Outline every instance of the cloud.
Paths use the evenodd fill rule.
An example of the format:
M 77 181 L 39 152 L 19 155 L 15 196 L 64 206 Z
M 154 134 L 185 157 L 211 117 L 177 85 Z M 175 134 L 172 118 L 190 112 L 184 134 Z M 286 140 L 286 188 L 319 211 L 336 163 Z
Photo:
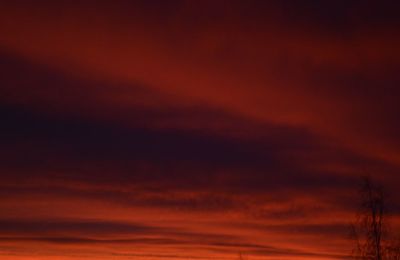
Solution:
M 63 4 L 58 6 L 47 3 L 46 8 L 39 8 L 40 5 L 7 5 L 2 16 L 4 38 L 2 42 L 4 49 L 80 76 L 116 82 L 141 83 L 153 90 L 177 97 L 180 103 L 186 100 L 203 103 L 261 121 L 273 121 L 281 124 L 300 125 L 314 132 L 334 139 L 336 143 L 364 154 L 398 163 L 399 150 L 392 142 L 397 125 L 393 119 L 381 120 L 382 116 L 395 115 L 397 110 L 394 102 L 375 102 L 378 96 L 393 97 L 396 93 L 395 89 L 386 90 L 381 85 L 396 85 L 398 78 L 396 74 L 387 75 L 386 68 L 395 68 L 398 62 L 396 49 L 398 37 L 393 37 L 391 30 L 395 24 L 389 3 L 376 8 L 369 4 L 325 4 L 309 3 L 304 5 L 271 3 L 267 4 L 193 4 L 184 1 L 171 4 L 161 9 L 148 7 L 154 5 L 120 3 L 109 6 L 98 4 L 95 12 L 88 4 L 71 5 Z M 129 107 L 132 101 L 128 96 L 136 95 L 129 91 L 119 95 L 119 90 L 112 87 L 108 93 L 118 94 L 112 107 Z M 358 104 L 354 104 L 352 86 L 361 86 L 360 92 L 367 93 L 362 89 L 373 89 L 375 93 L 372 102 L 362 94 Z M 350 76 L 355 71 L 362 71 L 362 77 Z M 332 10 L 339 12 L 335 17 L 329 15 Z M 325 86 L 332 84 L 331 75 L 336 75 L 331 88 Z M 371 117 L 363 116 L 372 113 L 377 114 Z M 91 23 L 81 23 L 89 18 Z M 335 31 L 345 33 L 339 36 Z M 321 74 L 326 75 L 321 82 Z M 333 91 L 326 94 L 325 89 Z M 31 44 L 25 44 L 27 38 Z M 384 125 L 378 128 L 373 125 Z
M 396 167 L 376 158 L 371 158 L 333 145 L 324 138 L 303 127 L 254 120 L 207 105 L 174 103 L 172 98 L 137 84 L 120 86 L 124 89 L 137 89 L 138 102 L 132 102 L 129 107 L 115 107 L 113 102 L 101 95 L 102 90 L 114 89 L 114 83 L 78 77 L 20 59 L 8 56 L 11 65 L 3 88 L 8 91 L 8 98 L 1 107 L 0 113 L 5 126 L 1 129 L 3 148 L 1 155 L 2 182 L 0 191 L 4 217 L 23 219 L 3 222 L 3 234 L 10 232 L 2 241 L 17 244 L 22 241 L 58 245 L 112 245 L 118 247 L 131 244 L 178 247 L 188 245 L 205 247 L 215 253 L 233 254 L 237 247 L 242 247 L 250 254 L 281 255 L 311 255 L 310 250 L 282 241 L 269 246 L 263 244 L 283 237 L 313 242 L 314 238 L 326 235 L 340 239 L 344 223 L 354 205 L 347 194 L 360 170 L 366 165 L 392 173 Z M 200 236 L 193 220 L 207 218 L 205 229 L 214 230 L 221 218 L 232 225 L 216 229 L 214 235 Z M 26 81 L 40 91 L 22 92 L 13 88 L 18 77 L 12 71 L 22 71 Z M 159 229 L 153 227 L 159 215 L 167 215 L 171 223 L 182 221 L 180 225 L 169 224 Z M 255 238 L 260 244 L 246 244 L 256 230 L 264 232 Z M 81 91 L 89 96 L 87 103 L 75 97 Z M 68 222 L 62 218 L 74 218 L 85 216 L 85 220 Z M 163 101 L 154 106 L 151 100 L 152 95 Z M 121 215 L 124 220 L 137 221 L 137 225 L 121 223 Z M 231 241 L 230 237 L 232 232 L 244 241 Z M 331 225 L 333 211 L 340 223 Z M 301 223 L 312 217 L 316 223 L 312 224 Z M 251 225 L 240 225 L 244 221 L 251 221 Z M 45 109 L 46 105 L 55 106 L 52 110 Z M 178 229 L 187 229 L 184 236 Z M 127 235 L 140 237 L 126 239 Z M 26 223 L 30 218 L 39 220 Z M 264 226 L 255 223 L 264 222 Z
M 240 239 L 234 236 L 224 236 L 211 234 L 193 233 L 166 228 L 145 226 L 138 224 L 86 221 L 52 221 L 44 220 L 33 222 L 11 220 L 13 221 L 0 220 L 0 229 L 2 233 L 0 241 L 10 244 L 23 242 L 28 244 L 33 243 L 54 244 L 74 246 L 80 245 L 81 246 L 94 244 L 112 246 L 110 245 L 149 246 L 163 247 L 168 246 L 180 246 L 185 245 L 193 247 L 201 246 L 217 251 L 223 251 L 231 249 L 230 248 L 243 250 L 247 253 L 251 253 L 274 256 L 300 255 L 309 256 L 323 256 L 314 253 L 270 246 L 260 245 L 262 244 L 241 242 Z M 133 249 L 131 253 L 114 253 L 108 250 L 107 254 L 111 255 L 131 256 L 135 255 L 143 257 L 154 255 L 150 254 L 137 254 Z M 100 238 L 90 238 L 94 236 L 102 237 Z

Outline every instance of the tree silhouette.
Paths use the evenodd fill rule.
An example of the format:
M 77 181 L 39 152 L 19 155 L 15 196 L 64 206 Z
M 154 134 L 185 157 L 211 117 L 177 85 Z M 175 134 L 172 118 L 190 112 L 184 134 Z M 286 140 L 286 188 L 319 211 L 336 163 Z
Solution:
M 370 177 L 363 177 L 360 189 L 361 207 L 356 223 L 352 224 L 351 230 L 352 236 L 355 241 L 355 247 L 353 250 L 352 255 L 354 259 L 367 260 L 400 260 L 400 243 L 387 239 L 386 220 L 385 196 L 381 186 L 373 183 Z

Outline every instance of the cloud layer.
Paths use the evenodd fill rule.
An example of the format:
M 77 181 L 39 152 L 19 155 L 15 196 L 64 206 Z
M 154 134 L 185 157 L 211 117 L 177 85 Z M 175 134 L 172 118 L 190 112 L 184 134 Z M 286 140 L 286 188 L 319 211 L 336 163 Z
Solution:
M 133 3 L 127 1 L 71 3 L 44 1 L 17 1 L 5 4 L 0 11 L 0 115 L 2 119 L 0 162 L 0 256 L 9 259 L 114 259 L 233 259 L 240 251 L 254 259 L 333 259 L 346 257 L 351 248 L 346 239 L 348 223 L 355 217 L 357 180 L 360 174 L 370 173 L 396 194 L 400 156 L 398 89 L 399 38 L 394 32 L 398 23 L 390 3 L 380 3 L 378 7 L 363 2 L 345 3 L 290 2 L 226 1 L 141 1 Z

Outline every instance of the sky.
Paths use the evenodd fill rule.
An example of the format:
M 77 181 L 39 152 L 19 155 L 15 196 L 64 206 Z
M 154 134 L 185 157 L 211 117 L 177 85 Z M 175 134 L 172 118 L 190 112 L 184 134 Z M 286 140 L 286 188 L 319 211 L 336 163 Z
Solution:
M 399 73 L 400 62 L 399 5 L 396 1 L 252 1 L 227 0 L 69 1 L 15 1 L 1 2 L 0 16 L 0 259 L 25 260 L 137 259 L 141 260 L 218 259 L 237 259 L 240 253 L 249 260 L 345 259 L 351 253 L 352 243 L 348 237 L 350 223 L 355 219 L 359 201 L 357 192 L 360 176 L 369 175 L 384 186 L 388 196 L 389 219 L 393 228 L 400 228 L 399 173 L 400 168 Z

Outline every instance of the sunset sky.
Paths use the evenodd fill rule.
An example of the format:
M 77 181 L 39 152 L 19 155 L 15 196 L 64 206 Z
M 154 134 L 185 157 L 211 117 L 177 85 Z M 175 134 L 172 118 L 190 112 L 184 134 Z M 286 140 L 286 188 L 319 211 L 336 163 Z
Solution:
M 38 260 L 131 259 L 146 260 L 215 259 L 220 260 L 237 259 L 240 252 L 249 260 L 323 260 L 344 259 L 352 250 L 348 227 L 358 208 L 357 188 L 360 176 L 368 174 L 384 186 L 388 193 L 391 225 L 400 232 L 400 42 L 400 4 L 396 1 L 325 1 L 309 0 L 255 1 L 237 0 L 47 1 L 9 0 L 0 4 L 0 260 Z

